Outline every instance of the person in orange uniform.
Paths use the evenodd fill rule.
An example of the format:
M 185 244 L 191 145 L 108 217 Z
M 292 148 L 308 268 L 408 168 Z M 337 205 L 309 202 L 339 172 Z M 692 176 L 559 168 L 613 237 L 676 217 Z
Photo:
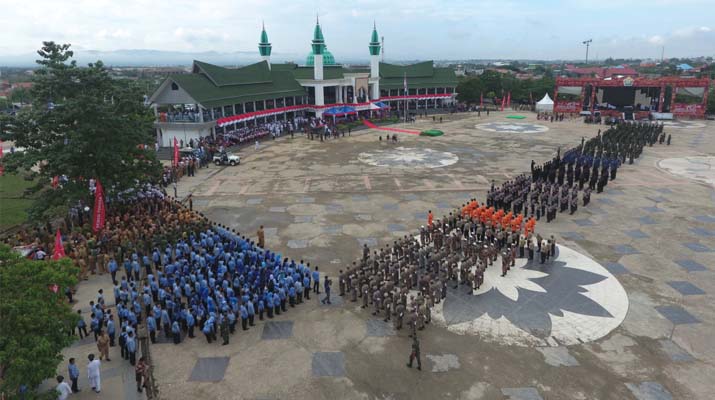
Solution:
M 433 223 L 433 215 L 431 210 L 429 210 L 428 213 L 427 219 L 428 227 L 431 227 Z

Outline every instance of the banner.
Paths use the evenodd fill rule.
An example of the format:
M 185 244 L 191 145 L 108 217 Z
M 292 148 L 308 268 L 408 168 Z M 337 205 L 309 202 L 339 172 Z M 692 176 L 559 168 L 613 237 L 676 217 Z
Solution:
M 94 209 L 92 226 L 95 233 L 101 230 L 105 227 L 105 216 L 106 212 L 105 205 L 105 199 L 104 195 L 103 188 L 98 178 L 96 184 Z
M 179 162 L 179 152 L 178 141 L 176 137 L 174 137 L 173 156 L 173 158 L 172 163 L 174 167 L 178 166 Z
M 692 104 L 676 103 L 671 106 L 671 113 L 676 115 L 693 116 L 703 116 L 705 112 L 705 107 L 701 104 Z
M 56 261 L 60 259 L 61 258 L 66 256 L 63 245 L 60 230 L 58 229 L 56 233 L 56 235 L 52 259 Z
M 555 112 L 579 112 L 580 110 L 580 102 L 576 101 L 569 102 L 561 101 L 557 101 L 559 102 L 555 102 L 554 111 Z

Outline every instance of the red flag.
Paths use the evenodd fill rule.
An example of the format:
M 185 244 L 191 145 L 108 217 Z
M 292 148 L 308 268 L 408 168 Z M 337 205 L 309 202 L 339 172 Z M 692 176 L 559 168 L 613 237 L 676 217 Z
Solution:
M 101 230 L 105 227 L 105 199 L 104 195 L 103 188 L 98 178 L 96 182 L 94 210 L 92 227 L 95 233 Z
M 480 110 L 483 106 L 483 92 L 480 92 Z
M 55 243 L 52 258 L 55 261 L 60 259 L 61 258 L 66 256 L 63 245 L 60 230 L 58 229 L 56 233 Z
M 178 141 L 175 136 L 174 139 L 174 147 L 173 162 L 173 166 L 178 166 L 179 162 L 179 152 Z

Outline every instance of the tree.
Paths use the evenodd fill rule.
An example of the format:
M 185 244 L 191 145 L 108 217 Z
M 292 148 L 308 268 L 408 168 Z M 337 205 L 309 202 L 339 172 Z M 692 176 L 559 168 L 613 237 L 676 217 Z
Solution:
M 711 89 L 709 95 L 708 94 L 707 111 L 705 111 L 709 114 L 715 114 L 715 89 Z
M 154 181 L 160 176 L 161 168 L 151 147 L 142 145 L 155 142 L 152 136 L 152 113 L 143 103 L 143 90 L 132 82 L 113 80 L 101 61 L 80 68 L 72 58 L 73 54 L 68 44 L 59 45 L 52 42 L 44 42 L 40 51 L 39 68 L 35 71 L 31 93 L 32 106 L 22 110 L 8 125 L 17 146 L 26 148 L 25 153 L 16 153 L 3 160 L 9 172 L 39 166 L 39 183 L 35 189 L 41 191 L 29 213 L 34 217 L 45 217 L 61 213 L 79 200 L 89 200 L 88 178 L 100 179 L 108 195 L 134 187 L 140 182 Z M 48 189 L 53 177 L 66 175 L 70 182 L 55 190 Z
M 67 328 L 76 325 L 77 317 L 63 297 L 64 288 L 76 285 L 78 270 L 67 257 L 58 261 L 35 261 L 25 258 L 14 252 L 7 245 L 0 245 L 0 326 L 0 391 L 11 394 L 16 393 L 21 385 L 25 385 L 32 392 L 43 380 L 53 377 L 59 364 L 62 360 L 61 350 L 72 342 L 72 337 L 68 335 Z M 50 285 L 59 285 L 57 292 L 50 290 Z

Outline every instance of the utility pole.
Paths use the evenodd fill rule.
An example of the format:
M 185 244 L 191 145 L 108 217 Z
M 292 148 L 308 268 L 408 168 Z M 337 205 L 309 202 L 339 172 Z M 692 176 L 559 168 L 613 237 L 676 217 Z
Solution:
M 585 62 L 587 65 L 588 61 L 588 55 L 589 47 L 592 42 L 592 39 L 589 39 L 584 41 L 581 43 L 586 45 L 586 55 Z
M 664 61 L 664 46 L 662 46 L 661 57 L 661 65 Z

